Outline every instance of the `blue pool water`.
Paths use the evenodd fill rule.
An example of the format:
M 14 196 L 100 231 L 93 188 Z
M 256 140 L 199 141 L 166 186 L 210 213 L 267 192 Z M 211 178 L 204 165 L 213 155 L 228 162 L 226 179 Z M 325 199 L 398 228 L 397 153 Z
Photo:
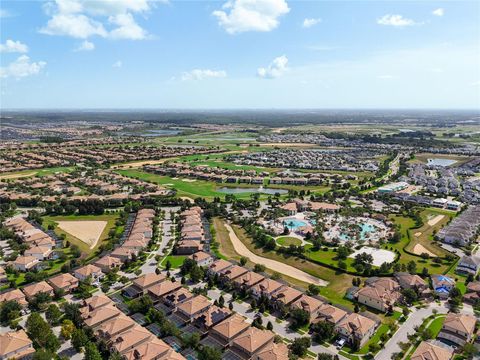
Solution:
M 307 225 L 307 222 L 301 220 L 295 219 L 287 219 L 283 221 L 284 226 L 286 226 L 290 231 L 294 231 L 298 228 Z
M 370 224 L 366 223 L 364 223 L 359 226 L 361 226 L 360 239 L 363 240 L 365 239 L 366 235 L 366 234 L 374 232 L 376 230 L 374 226 Z M 339 235 L 340 239 L 346 241 L 351 239 L 349 235 L 343 233 Z

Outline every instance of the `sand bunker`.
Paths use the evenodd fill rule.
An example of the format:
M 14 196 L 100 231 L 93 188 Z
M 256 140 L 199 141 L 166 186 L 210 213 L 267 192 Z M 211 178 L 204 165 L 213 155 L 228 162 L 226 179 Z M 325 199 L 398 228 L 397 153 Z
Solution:
M 182 179 L 182 181 L 187 182 L 194 182 L 197 180 L 195 179 Z
M 88 245 L 90 249 L 94 248 L 107 224 L 107 221 L 58 221 L 58 227 Z
M 440 221 L 444 218 L 444 215 L 438 215 L 428 221 L 428 225 L 432 227 L 434 226 Z
M 416 244 L 413 249 L 413 253 L 417 255 L 421 255 L 422 253 L 426 253 L 431 257 L 436 257 L 438 256 L 427 249 L 422 245 L 420 244 Z
M 395 253 L 391 251 L 382 249 L 378 249 L 365 246 L 358 250 L 357 250 L 348 257 L 353 258 L 358 254 L 363 253 L 364 253 L 372 255 L 373 259 L 372 265 L 380 267 L 383 263 L 392 263 L 395 259 Z
M 422 233 L 423 232 L 416 232 L 414 235 L 415 237 L 419 237 Z

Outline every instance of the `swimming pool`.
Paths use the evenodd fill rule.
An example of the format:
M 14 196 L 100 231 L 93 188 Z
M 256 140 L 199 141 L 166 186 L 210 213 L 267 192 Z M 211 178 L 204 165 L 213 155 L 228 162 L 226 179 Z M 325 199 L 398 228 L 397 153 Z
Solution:
M 363 223 L 359 226 L 361 227 L 360 235 L 360 239 L 363 240 L 365 239 L 367 234 L 376 231 L 376 227 L 371 224 L 367 223 Z M 353 240 L 351 238 L 348 234 L 342 233 L 339 236 L 340 239 L 345 241 L 349 240 Z
M 283 222 L 284 226 L 286 226 L 290 231 L 294 231 L 300 227 L 308 225 L 307 224 L 307 222 L 300 220 L 292 218 L 290 219 L 285 219 Z

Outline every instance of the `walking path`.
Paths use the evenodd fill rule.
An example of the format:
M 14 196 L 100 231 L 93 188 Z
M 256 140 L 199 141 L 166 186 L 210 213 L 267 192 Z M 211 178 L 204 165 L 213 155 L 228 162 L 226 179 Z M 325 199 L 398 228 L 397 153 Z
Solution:
M 309 283 L 321 286 L 325 286 L 328 285 L 328 282 L 306 273 L 292 266 L 273 260 L 259 256 L 251 252 L 240 240 L 232 228 L 229 224 L 225 223 L 225 226 L 229 233 L 230 239 L 235 250 L 239 255 L 247 257 L 252 262 L 264 265 L 268 268 L 279 273 L 284 274 L 290 277 Z

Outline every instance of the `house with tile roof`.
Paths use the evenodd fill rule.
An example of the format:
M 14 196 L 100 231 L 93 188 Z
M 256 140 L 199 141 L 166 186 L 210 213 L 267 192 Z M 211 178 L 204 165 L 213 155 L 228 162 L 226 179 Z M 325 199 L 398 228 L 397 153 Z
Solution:
M 470 342 L 473 338 L 475 330 L 476 320 L 474 316 L 465 314 L 461 314 L 449 313 L 446 317 L 441 330 L 436 339 L 444 340 L 455 343 L 459 346 L 463 346 L 466 343 Z
M 20 330 L 16 331 L 11 331 L 4 333 L 0 334 L 0 360 L 15 359 L 21 360 L 30 358 L 35 352 L 32 341 L 29 338 L 24 330 Z
M 214 338 L 216 342 L 220 344 L 225 347 L 229 344 L 238 336 L 250 328 L 250 324 L 246 321 L 244 317 L 236 313 L 231 316 L 225 319 L 211 328 L 208 336 Z
M 22 290 L 26 297 L 29 301 L 33 299 L 34 297 L 40 293 L 44 293 L 47 294 L 52 297 L 54 296 L 54 289 L 45 281 L 39 281 L 41 282 L 31 284 L 24 287 Z
M 79 285 L 79 280 L 75 277 L 72 275 L 68 273 L 63 273 L 65 274 L 60 274 L 49 279 L 48 280 L 48 281 L 52 287 L 56 290 L 61 290 L 65 292 L 66 293 L 70 293 L 77 289 Z
M 335 326 L 335 330 L 341 337 L 345 338 L 347 342 L 351 345 L 358 344 L 358 348 L 359 347 L 363 346 L 373 334 L 377 326 L 376 322 L 368 318 L 357 313 L 351 313 L 345 317 Z
M 443 347 L 434 344 L 426 341 L 422 341 L 410 358 L 412 360 L 451 360 L 454 354 L 451 348 Z
M 438 295 L 441 299 L 445 299 L 448 298 L 449 294 L 453 287 L 455 287 L 455 280 L 449 276 L 443 275 L 439 274 L 441 275 L 431 275 L 432 285 L 434 293 L 434 294 Z
M 242 359 L 248 359 L 252 358 L 255 354 L 260 353 L 273 343 L 274 337 L 274 333 L 268 330 L 261 330 L 254 327 L 250 327 L 250 328 L 238 336 L 232 341 L 230 349 L 234 354 L 238 356 Z
M 12 289 L 14 290 L 9 290 L 0 294 L 0 304 L 7 301 L 15 301 L 22 307 L 26 307 L 28 304 L 27 299 L 26 301 L 25 294 L 19 289 Z
M 88 264 L 84 266 L 79 268 L 74 271 L 74 276 L 81 281 L 82 281 L 86 280 L 89 276 L 92 280 L 92 281 L 96 281 L 102 279 L 104 275 L 100 267 L 90 264 Z

